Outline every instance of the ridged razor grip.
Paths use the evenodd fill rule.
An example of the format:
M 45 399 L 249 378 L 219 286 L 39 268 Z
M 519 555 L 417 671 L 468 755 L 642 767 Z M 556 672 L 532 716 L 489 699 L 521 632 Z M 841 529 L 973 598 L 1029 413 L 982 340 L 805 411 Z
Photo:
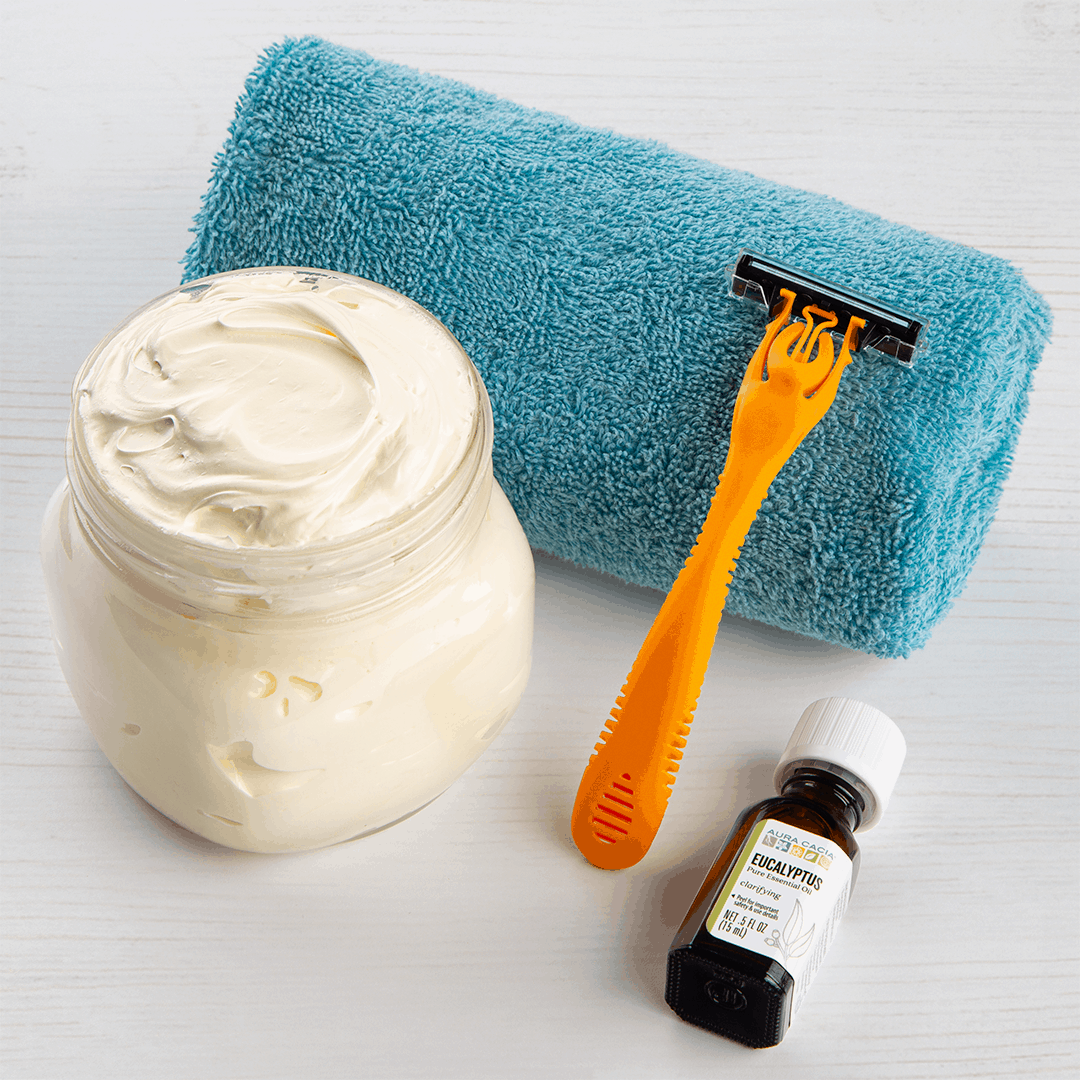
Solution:
M 603 869 L 622 869 L 636 864 L 646 853 L 663 818 L 683 754 L 739 549 L 761 502 L 760 497 L 735 518 L 728 516 L 726 536 L 713 545 L 708 542 L 709 522 L 718 503 L 724 503 L 722 479 L 705 527 L 651 628 L 585 770 L 572 816 L 572 835 L 583 856 Z

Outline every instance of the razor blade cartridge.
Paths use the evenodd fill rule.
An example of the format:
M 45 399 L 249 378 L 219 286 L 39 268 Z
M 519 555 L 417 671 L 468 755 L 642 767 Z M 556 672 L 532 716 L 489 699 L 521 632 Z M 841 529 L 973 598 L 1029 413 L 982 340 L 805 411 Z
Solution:
M 894 307 L 823 280 L 744 248 L 731 271 L 731 296 L 761 304 L 774 316 L 783 305 L 781 290 L 795 291 L 794 311 L 798 313 L 811 304 L 836 315 L 838 332 L 842 334 L 852 318 L 864 320 L 866 325 L 859 330 L 852 346 L 858 351 L 869 349 L 892 357 L 907 367 L 911 367 L 921 347 L 921 337 L 926 325 L 926 320 Z

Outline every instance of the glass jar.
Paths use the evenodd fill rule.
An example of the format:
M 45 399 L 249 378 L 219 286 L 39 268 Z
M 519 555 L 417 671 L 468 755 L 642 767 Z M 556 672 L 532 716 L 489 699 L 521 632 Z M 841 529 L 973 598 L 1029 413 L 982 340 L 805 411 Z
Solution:
M 491 407 L 479 376 L 449 331 L 411 301 L 367 281 L 322 271 L 264 268 L 217 275 L 160 297 L 122 323 L 90 355 L 76 380 L 67 448 L 67 477 L 50 501 L 43 526 L 42 555 L 56 651 L 76 704 L 108 759 L 132 788 L 171 820 L 217 843 L 248 851 L 291 851 L 318 847 L 376 832 L 416 812 L 446 789 L 488 746 L 518 705 L 529 674 L 534 582 L 531 552 L 514 512 L 492 475 Z M 78 404 L 105 351 L 165 305 L 197 304 L 209 285 L 262 274 L 289 274 L 313 291 L 346 285 L 405 312 L 455 351 L 474 397 L 469 430 L 462 432 L 458 457 L 439 482 L 393 514 L 345 535 L 284 546 L 246 546 L 171 530 L 118 494 L 96 460 Z

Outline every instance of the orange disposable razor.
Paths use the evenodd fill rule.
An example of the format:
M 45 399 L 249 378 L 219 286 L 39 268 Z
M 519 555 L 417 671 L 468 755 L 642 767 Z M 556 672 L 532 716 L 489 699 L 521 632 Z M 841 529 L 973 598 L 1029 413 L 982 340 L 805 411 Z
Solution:
M 698 538 L 646 637 L 582 777 L 572 816 L 572 836 L 583 855 L 597 867 L 614 870 L 634 866 L 647 852 L 663 819 L 680 764 L 739 551 L 774 478 L 794 451 L 833 403 L 843 371 L 858 348 L 873 348 L 911 365 L 925 322 L 744 250 L 732 274 L 732 294 L 767 305 L 772 317 L 744 375 L 733 411 L 730 443 L 725 465 Z M 841 349 L 837 357 L 831 332 L 844 320 Z

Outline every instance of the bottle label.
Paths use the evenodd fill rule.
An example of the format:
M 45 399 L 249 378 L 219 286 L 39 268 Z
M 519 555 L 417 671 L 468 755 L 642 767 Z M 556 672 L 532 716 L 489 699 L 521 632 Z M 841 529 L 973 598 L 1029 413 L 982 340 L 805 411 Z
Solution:
M 853 862 L 838 845 L 818 835 L 773 819 L 764 819 L 751 830 L 704 924 L 711 935 L 779 962 L 794 979 L 793 1013 L 798 1007 L 828 949 L 849 899 Z

